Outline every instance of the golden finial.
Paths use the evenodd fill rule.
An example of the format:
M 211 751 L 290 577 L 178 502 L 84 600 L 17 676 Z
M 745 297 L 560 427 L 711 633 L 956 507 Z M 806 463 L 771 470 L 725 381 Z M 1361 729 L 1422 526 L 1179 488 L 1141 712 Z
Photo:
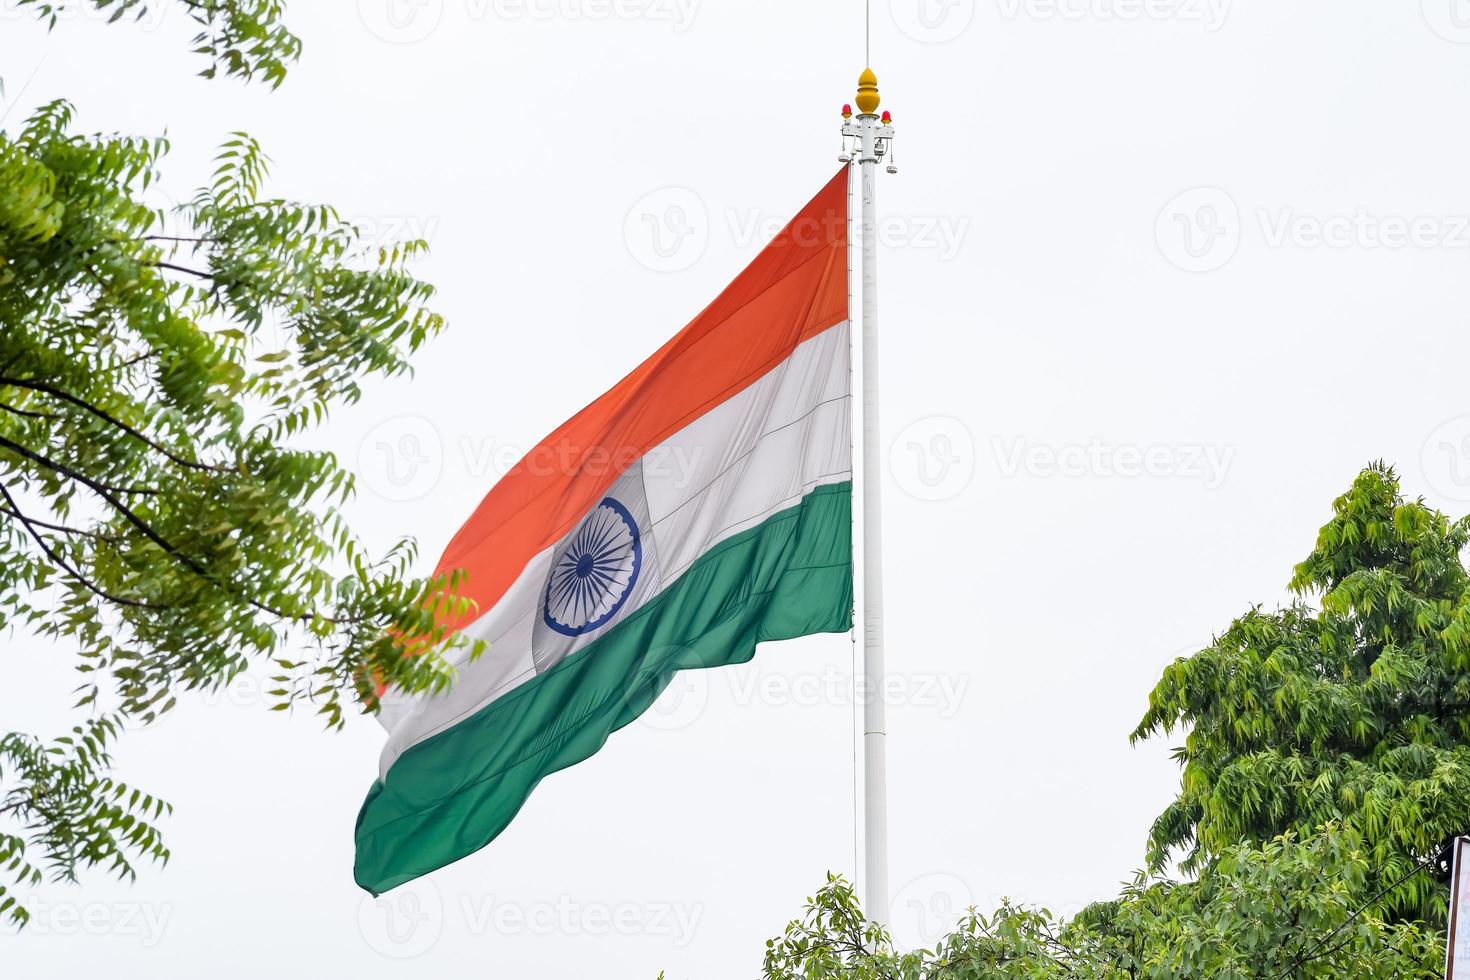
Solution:
M 880 101 L 876 75 L 871 68 L 865 68 L 859 79 L 856 101 L 859 111 L 863 114 L 872 115 L 878 108 Z

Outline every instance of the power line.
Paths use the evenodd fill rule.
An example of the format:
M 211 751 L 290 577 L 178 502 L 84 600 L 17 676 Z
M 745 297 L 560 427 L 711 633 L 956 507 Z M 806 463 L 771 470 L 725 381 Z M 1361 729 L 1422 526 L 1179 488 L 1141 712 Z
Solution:
M 1384 888 L 1364 905 L 1354 911 L 1337 927 L 1309 950 L 1307 954 L 1294 957 L 1290 966 L 1274 976 L 1271 980 L 1278 980 L 1287 976 L 1314 958 L 1318 951 L 1327 945 L 1330 941 L 1364 912 L 1376 905 L 1378 901 L 1422 871 L 1429 870 L 1432 865 L 1416 861 L 1415 867 L 1395 881 Z

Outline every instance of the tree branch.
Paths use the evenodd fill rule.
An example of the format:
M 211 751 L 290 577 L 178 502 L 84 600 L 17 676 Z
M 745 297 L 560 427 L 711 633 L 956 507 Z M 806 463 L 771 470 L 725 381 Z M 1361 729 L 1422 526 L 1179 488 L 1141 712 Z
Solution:
M 21 409 L 17 407 L 4 403 L 0 403 L 0 409 L 18 416 L 35 419 L 43 419 L 52 420 L 57 419 L 60 417 L 52 413 L 47 413 Z
M 228 474 L 232 471 L 227 468 L 200 463 L 182 458 L 126 423 L 84 400 L 46 383 L 31 380 L 0 377 L 0 385 L 20 388 L 46 394 L 79 407 L 112 425 L 145 444 L 170 460 L 182 466 L 200 471 Z
M 195 276 L 196 277 L 218 283 L 216 277 L 212 274 L 187 267 L 164 261 L 158 261 L 143 264 L 157 268 L 161 268 Z
M 122 605 L 138 608 L 161 610 L 168 607 L 156 604 L 115 595 L 101 588 L 85 576 L 55 551 L 36 528 L 37 524 L 20 512 L 12 495 L 4 485 L 0 483 L 0 493 L 9 505 L 9 509 L 1 508 L 5 513 L 11 514 L 19 520 L 32 538 L 52 562 L 91 592 L 104 599 Z
M 137 514 L 114 495 L 119 490 L 66 467 L 0 435 L 0 447 L 86 486 L 110 505 L 142 534 L 189 570 L 217 587 L 226 588 L 201 565 L 170 543 Z M 252 598 L 235 593 L 238 598 L 253 608 L 279 619 L 304 621 L 317 620 L 338 625 L 344 625 L 359 621 L 355 619 L 340 619 L 313 613 L 290 615 Z
M 162 537 L 133 511 L 114 496 L 115 493 L 129 492 L 105 484 L 53 461 L 0 435 L 0 448 L 4 448 L 52 471 L 82 484 L 97 493 L 142 534 L 195 572 L 207 578 L 203 568 L 182 553 Z
M 139 240 L 146 241 L 166 241 L 180 243 L 191 243 L 200 244 L 217 242 L 219 239 L 213 237 L 156 235 L 145 235 Z
M 6 514 L 31 525 L 49 530 L 76 536 L 83 536 L 88 537 L 111 544 L 119 544 L 122 540 L 116 537 L 88 530 L 50 522 L 35 518 L 29 517 L 18 510 L 13 510 L 0 505 L 0 514 Z

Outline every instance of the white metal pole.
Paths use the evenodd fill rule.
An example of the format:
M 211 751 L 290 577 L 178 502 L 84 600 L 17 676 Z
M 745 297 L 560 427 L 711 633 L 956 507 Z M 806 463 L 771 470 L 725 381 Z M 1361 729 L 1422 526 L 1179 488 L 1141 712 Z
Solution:
M 873 79 L 873 104 L 859 115 L 861 194 L 861 239 L 863 374 L 862 386 L 864 595 L 863 607 L 864 719 L 864 906 L 869 920 L 886 927 L 889 923 L 888 848 L 886 762 L 886 707 L 883 696 L 885 672 L 884 657 L 881 494 L 882 482 L 879 422 L 879 365 L 877 297 L 876 178 L 880 119 L 876 113 L 876 83 Z

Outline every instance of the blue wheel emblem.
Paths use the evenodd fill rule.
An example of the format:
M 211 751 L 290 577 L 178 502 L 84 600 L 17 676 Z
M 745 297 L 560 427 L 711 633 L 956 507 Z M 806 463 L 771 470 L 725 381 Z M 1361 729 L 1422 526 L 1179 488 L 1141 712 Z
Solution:
M 552 630 L 567 636 L 578 636 L 599 628 L 608 622 L 624 604 L 641 571 L 642 557 L 640 531 L 631 513 L 622 503 L 608 496 L 584 520 L 563 551 L 554 560 L 547 584 L 543 606 L 543 619 Z

